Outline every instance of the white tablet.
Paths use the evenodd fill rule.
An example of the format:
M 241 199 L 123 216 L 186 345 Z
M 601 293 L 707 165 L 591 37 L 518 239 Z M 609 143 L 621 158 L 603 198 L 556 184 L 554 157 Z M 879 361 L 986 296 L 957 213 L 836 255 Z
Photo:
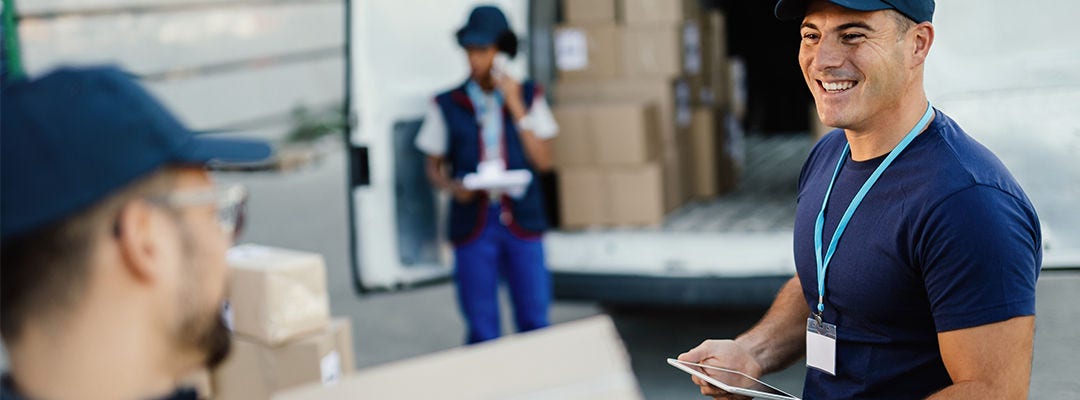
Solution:
M 669 358 L 666 361 L 673 366 L 702 379 L 716 387 L 729 393 L 757 398 L 776 400 L 800 400 L 800 399 L 741 372 L 702 364 L 686 362 Z

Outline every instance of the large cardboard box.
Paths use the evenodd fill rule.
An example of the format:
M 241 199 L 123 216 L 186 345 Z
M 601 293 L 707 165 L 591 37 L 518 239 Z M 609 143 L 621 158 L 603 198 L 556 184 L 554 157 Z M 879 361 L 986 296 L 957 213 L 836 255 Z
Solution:
M 661 164 L 651 163 L 638 166 L 622 167 L 612 170 L 608 176 L 608 183 L 610 202 L 611 222 L 616 225 L 657 225 L 662 223 L 666 211 L 664 195 L 664 188 Z
M 717 113 L 711 108 L 696 108 L 693 113 L 693 118 L 690 131 L 690 155 L 692 163 L 690 170 L 692 192 L 693 198 L 704 199 L 713 197 L 720 193 L 719 160 L 722 155 L 720 147 L 722 142 L 720 127 L 717 121 Z
M 624 27 L 621 34 L 622 46 L 622 61 L 625 76 L 631 78 L 650 78 L 667 79 L 679 76 L 682 72 L 682 29 L 678 26 L 646 26 L 642 27 Z
M 334 387 L 309 386 L 282 393 L 274 399 L 281 400 L 407 399 L 436 397 L 447 400 L 486 399 L 577 400 L 610 399 L 634 400 L 643 398 L 629 363 L 629 358 L 609 317 L 599 316 L 567 323 L 478 345 L 464 347 L 368 369 L 347 377 Z
M 563 0 L 563 15 L 565 20 L 570 23 L 577 24 L 599 23 L 600 24 L 615 24 L 617 21 L 616 0 Z
M 560 206 L 564 228 L 573 229 L 601 226 L 626 226 L 657 225 L 662 223 L 665 213 L 669 210 L 665 190 L 665 171 L 662 163 L 654 162 L 645 164 L 613 167 L 573 167 L 560 170 Z
M 556 28 L 554 36 L 555 58 L 558 75 L 561 80 L 574 80 L 608 78 L 614 78 L 622 75 L 620 50 L 619 29 L 614 25 L 572 25 L 568 24 Z
M 620 39 L 623 47 L 621 51 L 624 76 L 631 78 L 647 78 L 668 79 L 680 76 L 697 77 L 704 75 L 704 66 L 701 25 L 696 21 L 689 21 L 684 24 L 647 26 L 629 26 L 621 28 Z
M 644 80 L 616 79 L 610 80 L 576 81 L 571 82 L 559 81 L 554 85 L 553 90 L 556 101 L 560 104 L 568 104 L 584 102 L 596 102 L 618 100 L 651 102 L 656 105 L 659 122 L 659 135 L 663 144 L 674 142 L 675 132 L 675 94 L 674 81 L 658 79 Z
M 235 333 L 239 336 L 271 345 L 279 344 L 304 334 L 324 328 L 329 320 L 329 302 L 326 287 L 326 275 L 324 259 L 318 254 L 250 244 L 245 244 L 230 249 L 227 257 L 231 272 L 229 302 L 232 318 L 231 324 Z
M 659 138 L 657 134 L 658 120 L 656 107 L 649 102 L 608 102 L 568 104 L 555 107 L 554 114 L 560 126 L 560 133 L 554 140 L 554 145 L 556 166 L 604 165 L 609 166 L 638 164 L 652 161 L 658 154 Z
M 702 27 L 702 40 L 703 84 L 700 96 L 701 105 L 724 110 L 730 103 L 730 74 L 729 69 L 725 15 L 720 10 L 711 10 L 704 17 Z
M 563 227 L 573 229 L 599 225 L 605 225 L 610 223 L 608 208 L 609 191 L 606 175 L 602 169 L 598 167 L 579 166 L 573 167 L 561 168 L 558 173 L 559 194 L 561 221 Z
M 552 108 L 553 115 L 559 127 L 559 133 L 552 141 L 552 147 L 555 167 L 583 166 L 595 163 L 595 145 L 594 141 L 592 117 L 590 113 L 590 108 L 586 105 L 560 104 Z
M 619 0 L 624 23 L 628 25 L 639 25 L 676 24 L 695 17 L 700 14 L 699 0 Z
M 215 400 L 266 400 L 280 390 L 313 383 L 325 385 L 334 385 L 346 374 L 355 371 L 351 335 L 351 325 L 347 319 L 335 319 L 322 330 L 278 346 L 271 346 L 239 338 L 234 338 L 232 351 L 227 359 L 213 374 Z

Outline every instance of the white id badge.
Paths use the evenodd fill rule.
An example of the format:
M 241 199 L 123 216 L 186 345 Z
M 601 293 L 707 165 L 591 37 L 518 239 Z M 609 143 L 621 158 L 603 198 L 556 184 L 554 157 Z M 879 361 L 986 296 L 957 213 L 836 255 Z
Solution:
M 807 327 L 806 346 L 807 350 L 807 366 L 814 368 L 835 376 L 836 372 L 835 366 L 836 362 L 836 326 L 825 322 L 819 323 L 817 319 L 812 317 L 808 318 Z

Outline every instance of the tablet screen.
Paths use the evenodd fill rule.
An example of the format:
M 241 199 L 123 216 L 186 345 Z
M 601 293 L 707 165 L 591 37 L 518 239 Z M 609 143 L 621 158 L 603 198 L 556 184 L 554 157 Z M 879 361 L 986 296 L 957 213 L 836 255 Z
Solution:
M 795 398 L 795 397 L 741 372 L 702 364 L 691 363 L 673 359 L 669 359 L 669 362 L 673 362 L 710 377 L 729 386 L 752 390 L 758 392 L 769 394 L 785 398 Z

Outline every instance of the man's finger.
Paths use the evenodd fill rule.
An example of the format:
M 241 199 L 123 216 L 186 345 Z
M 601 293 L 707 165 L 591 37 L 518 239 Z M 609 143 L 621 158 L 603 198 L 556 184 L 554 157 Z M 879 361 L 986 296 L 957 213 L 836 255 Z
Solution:
M 708 341 L 705 341 L 696 347 L 686 352 L 679 355 L 677 359 L 681 361 L 694 362 L 698 362 L 705 358 L 707 358 L 707 354 L 706 350 Z

